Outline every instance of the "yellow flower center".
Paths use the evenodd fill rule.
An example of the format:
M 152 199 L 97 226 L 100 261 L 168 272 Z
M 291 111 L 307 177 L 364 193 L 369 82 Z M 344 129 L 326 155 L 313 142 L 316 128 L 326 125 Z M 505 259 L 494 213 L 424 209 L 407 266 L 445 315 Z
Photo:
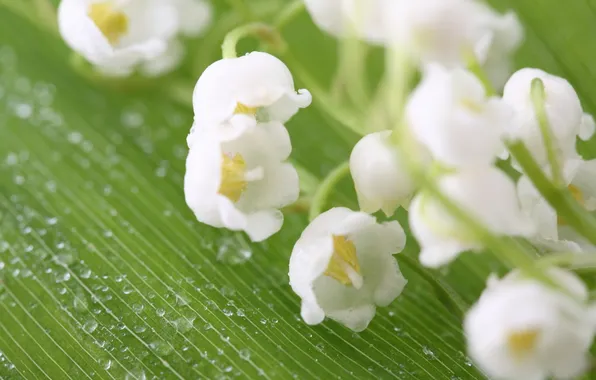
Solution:
M 482 113 L 483 109 L 482 105 L 473 100 L 468 98 L 465 98 L 460 101 L 461 105 L 468 110 L 473 113 Z
M 228 198 L 233 202 L 237 202 L 240 198 L 247 186 L 247 182 L 245 178 L 246 164 L 242 156 L 238 153 L 233 156 L 222 154 L 221 182 L 218 193 Z
M 234 110 L 234 114 L 243 114 L 252 115 L 252 116 L 256 115 L 257 109 L 257 107 L 250 107 L 240 103 L 237 103 L 236 109 Z
M 585 200 L 582 191 L 577 187 L 573 185 L 569 185 L 568 188 L 573 197 L 580 205 L 584 206 L 585 204 Z M 562 217 L 558 216 L 557 220 L 559 225 L 564 226 L 562 225 L 567 225 L 567 222 Z
M 112 5 L 109 1 L 91 4 L 89 10 L 88 15 L 93 21 L 107 39 L 112 45 L 118 43 L 120 39 L 128 30 L 128 19 L 125 14 L 114 9 Z
M 530 353 L 535 349 L 539 336 L 539 330 L 535 329 L 528 329 L 514 332 L 510 334 L 507 338 L 507 345 L 509 349 L 516 358 L 520 358 Z
M 357 257 L 356 247 L 353 242 L 349 240 L 344 236 L 339 236 L 333 235 L 333 254 L 326 270 L 324 274 L 335 279 L 344 285 L 359 288 L 362 286 L 362 280 L 359 263 Z

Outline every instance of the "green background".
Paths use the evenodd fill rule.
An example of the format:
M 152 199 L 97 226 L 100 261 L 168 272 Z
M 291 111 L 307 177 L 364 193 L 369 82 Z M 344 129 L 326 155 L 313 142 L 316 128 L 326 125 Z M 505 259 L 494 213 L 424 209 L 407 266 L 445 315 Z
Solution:
M 409 282 L 403 294 L 390 307 L 380 309 L 367 331 L 357 334 L 330 320 L 312 328 L 301 322 L 299 301 L 287 283 L 288 260 L 293 244 L 308 221 L 305 214 L 289 214 L 281 232 L 262 244 L 250 244 L 244 235 L 200 225 L 185 204 L 182 183 L 187 150 L 185 140 L 193 118 L 192 110 L 170 99 L 165 85 L 184 76 L 191 86 L 202 68 L 219 58 L 219 45 L 226 29 L 238 22 L 222 1 L 217 0 L 216 27 L 202 40 L 189 41 L 193 56 L 177 74 L 149 86 L 116 88 L 110 83 L 96 83 L 74 72 L 69 64 L 70 52 L 58 36 L 33 23 L 35 19 L 16 15 L 0 5 L 0 379 L 262 378 L 267 379 L 322 378 L 474 379 L 483 377 L 466 356 L 460 321 L 437 298 L 428 283 L 401 265 Z M 526 27 L 527 39 L 516 60 L 518 67 L 534 66 L 565 77 L 575 86 L 588 113 L 596 111 L 595 63 L 596 59 L 596 0 L 513 0 L 493 2 L 498 9 L 515 9 Z M 318 179 L 348 157 L 357 136 L 338 132 L 336 123 L 312 106 L 287 123 L 295 146 L 292 157 Z M 327 83 L 335 68 L 335 41 L 315 28 L 305 13 L 287 27 L 284 34 L 294 55 L 322 83 Z M 489 272 L 502 269 L 489 255 L 469 255 L 440 273 L 470 304 L 479 296 Z M 346 179 L 336 197 L 355 208 L 352 186 Z M 416 256 L 416 246 L 411 238 L 404 254 Z M 256 1 L 274 10 L 284 2 Z M 585 143 L 581 149 L 589 158 L 595 144 Z

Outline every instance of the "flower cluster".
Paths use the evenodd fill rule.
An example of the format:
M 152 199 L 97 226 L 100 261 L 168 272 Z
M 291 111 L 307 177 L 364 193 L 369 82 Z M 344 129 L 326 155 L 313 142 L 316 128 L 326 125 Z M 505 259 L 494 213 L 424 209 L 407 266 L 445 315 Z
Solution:
M 386 72 L 375 102 L 352 109 L 313 86 L 313 94 L 324 98 L 322 109 L 342 106 L 328 114 L 346 124 L 343 113 L 351 113 L 362 135 L 346 163 L 333 172 L 314 194 L 306 194 L 311 204 L 310 221 L 293 248 L 289 262 L 289 284 L 301 300 L 301 316 L 307 324 L 318 324 L 328 317 L 357 332 L 366 329 L 379 307 L 390 305 L 402 292 L 407 283 L 394 256 L 405 248 L 406 234 L 397 220 L 378 222 L 374 214 L 380 211 L 390 220 L 401 206 L 408 212 L 409 229 L 420 247 L 420 271 L 446 266 L 464 253 L 493 254 L 512 269 L 502 279 L 492 274 L 477 302 L 468 310 L 463 323 L 470 356 L 492 379 L 567 379 L 581 374 L 588 366 L 588 355 L 596 330 L 596 309 L 582 280 L 563 266 L 596 253 L 596 220 L 587 212 L 596 210 L 596 161 L 585 161 L 576 150 L 577 139 L 591 139 L 596 127 L 593 117 L 584 112 L 577 93 L 567 80 L 534 68 L 523 68 L 511 74 L 511 56 L 523 41 L 523 30 L 514 12 L 500 14 L 476 0 L 303 0 L 315 24 L 344 43 L 356 40 L 386 49 Z M 296 89 L 290 69 L 271 53 L 255 52 L 236 58 L 237 32 L 232 39 L 224 41 L 224 58 L 210 65 L 197 80 L 192 99 L 194 122 L 186 140 L 189 149 L 184 186 L 186 202 L 198 220 L 213 227 L 245 232 L 253 242 L 261 242 L 281 230 L 284 219 L 283 209 L 297 201 L 301 194 L 299 173 L 290 160 L 292 145 L 285 124 L 301 109 L 311 105 L 311 92 Z M 184 52 L 178 36 L 198 34 L 209 24 L 210 7 L 202 0 L 62 0 L 59 11 L 60 31 L 69 46 L 105 75 L 163 74 L 177 65 Z M 323 212 L 324 201 L 335 180 L 349 172 L 353 179 L 359 211 L 337 206 Z M 273 28 L 252 24 L 238 31 L 255 34 L 273 47 Z
M 187 203 L 199 221 L 217 227 L 245 231 L 253 241 L 262 241 L 280 230 L 283 222 L 283 214 L 279 209 L 297 201 L 299 194 L 299 179 L 296 169 L 287 161 L 292 149 L 290 138 L 284 124 L 301 108 L 307 107 L 311 101 L 310 93 L 305 90 L 295 91 L 292 76 L 285 64 L 273 56 L 265 53 L 255 52 L 242 57 L 223 59 L 212 64 L 202 75 L 196 85 L 193 96 L 195 120 L 187 141 L 189 149 L 184 187 Z
M 514 14 L 499 15 L 486 6 L 471 0 L 367 1 L 366 11 L 356 10 L 355 0 L 306 2 L 313 19 L 323 30 L 342 38 L 354 36 L 368 42 L 386 47 L 389 65 L 411 65 L 419 70 L 422 78 L 403 103 L 398 119 L 387 123 L 391 129 L 364 136 L 352 151 L 350 165 L 361 210 L 371 213 L 381 210 L 390 217 L 400 205 L 408 210 L 410 228 L 421 248 L 419 259 L 422 265 L 434 268 L 449 264 L 465 251 L 481 253 L 492 250 L 514 264 L 528 262 L 515 243 L 496 248 L 494 242 L 515 242 L 511 237 L 524 238 L 539 253 L 595 251 L 593 245 L 574 229 L 534 184 L 537 175 L 529 170 L 537 168 L 542 179 L 561 189 L 561 194 L 568 190 L 579 206 L 591 211 L 596 210 L 596 165 L 591 161 L 584 161 L 576 151 L 576 139 L 589 139 L 594 132 L 594 119 L 584 112 L 574 88 L 564 79 L 533 68 L 524 68 L 510 75 L 509 57 L 522 41 L 522 29 Z M 594 306 L 589 302 L 585 285 L 571 272 L 555 267 L 536 269 L 531 265 L 513 271 L 501 280 L 491 276 L 486 290 L 468 313 L 464 323 L 470 355 L 490 377 L 509 379 L 568 378 L 579 375 L 587 366 L 587 355 L 595 334 Z M 505 162 L 511 144 L 523 146 L 528 155 Z M 312 295 L 293 287 L 305 304 L 310 302 Z M 502 96 L 495 90 L 502 88 Z

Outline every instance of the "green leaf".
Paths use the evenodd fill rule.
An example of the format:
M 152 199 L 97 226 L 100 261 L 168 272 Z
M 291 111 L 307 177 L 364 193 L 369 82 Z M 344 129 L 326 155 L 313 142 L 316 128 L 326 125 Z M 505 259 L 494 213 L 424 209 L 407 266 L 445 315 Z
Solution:
M 192 121 L 192 111 L 167 98 L 168 77 L 147 88 L 123 89 L 92 82 L 75 73 L 69 65 L 70 52 L 57 36 L 0 6 L 0 377 L 17 379 L 252 378 L 345 378 L 474 379 L 483 377 L 466 357 L 460 321 L 443 305 L 425 279 L 402 264 L 409 282 L 403 295 L 389 307 L 380 310 L 368 329 L 358 335 L 330 320 L 312 328 L 301 322 L 299 300 L 288 286 L 288 261 L 292 245 L 308 222 L 305 214 L 288 215 L 282 232 L 263 244 L 250 244 L 244 235 L 200 225 L 185 204 L 182 186 L 186 153 L 185 138 Z M 520 54 L 519 64 L 541 67 L 567 77 L 580 92 L 587 110 L 596 111 L 596 92 L 590 82 L 596 35 L 592 2 L 570 2 L 562 12 L 558 0 L 511 0 L 509 5 L 517 9 L 528 30 L 528 42 Z M 293 158 L 319 180 L 348 156 L 356 137 L 338 130 L 337 125 L 312 106 L 288 123 L 294 146 Z M 287 28 L 286 36 L 293 52 L 316 78 L 325 84 L 335 68 L 335 42 L 316 29 L 305 14 Z M 468 303 L 476 300 L 490 271 L 502 269 L 494 260 L 471 256 L 459 261 L 445 273 L 450 283 Z M 239 20 L 223 16 L 223 5 L 219 11 L 222 25 L 202 41 L 190 41 L 200 58 L 181 69 L 191 86 L 197 75 L 191 73 L 217 59 L 222 33 Z M 336 198 L 355 207 L 352 186 L 344 181 Z M 405 254 L 415 258 L 418 247 L 411 238 Z

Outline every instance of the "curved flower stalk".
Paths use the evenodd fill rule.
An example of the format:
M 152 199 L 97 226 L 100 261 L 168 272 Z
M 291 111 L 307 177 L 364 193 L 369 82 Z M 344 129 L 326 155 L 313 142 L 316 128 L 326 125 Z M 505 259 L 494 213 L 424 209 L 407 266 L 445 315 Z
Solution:
M 377 306 L 387 306 L 400 295 L 407 282 L 400 272 L 399 267 L 393 255 L 403 250 L 406 239 L 404 232 L 398 222 L 394 221 L 380 224 L 370 215 L 339 207 L 319 215 L 303 232 L 293 249 L 289 269 L 290 284 L 295 293 L 302 298 L 301 315 L 305 322 L 311 325 L 321 323 L 326 316 L 335 320 L 355 331 L 361 331 L 366 328 L 375 315 Z
M 387 216 L 391 216 L 399 206 L 407 207 L 416 189 L 416 185 L 408 173 L 398 148 L 390 140 L 392 131 L 381 131 L 364 136 L 355 146 L 350 157 L 350 168 L 357 194 L 360 208 L 363 212 L 372 213 L 382 210 Z
M 551 245 L 555 247 L 565 243 L 574 250 L 579 250 L 591 252 L 596 251 L 596 247 L 588 242 L 567 225 L 565 219 L 557 215 L 557 211 L 551 207 L 532 184 L 527 176 L 522 176 L 518 182 L 517 188 L 522 209 L 534 220 L 538 227 L 536 239 L 538 243 L 544 246 Z M 585 161 L 579 158 L 567 162 L 564 169 L 565 184 L 577 202 L 588 211 L 596 211 L 596 160 Z
M 532 236 L 536 229 L 530 218 L 523 214 L 519 206 L 514 183 L 506 174 L 494 167 L 482 167 L 465 168 L 457 172 L 441 176 L 438 180 L 438 186 L 444 195 L 450 198 L 455 204 L 475 218 L 475 220 L 493 233 L 499 235 L 524 236 Z M 434 199 L 422 191 L 415 197 L 410 206 L 409 220 L 413 235 L 418 241 L 421 247 L 420 260 L 423 265 L 431 267 L 438 267 L 449 263 L 464 251 L 480 251 L 486 248 L 481 240 L 473 235 Z
M 270 122 L 248 128 L 234 139 L 222 139 L 216 129 L 207 128 L 196 131 L 196 140 L 187 157 L 184 186 L 186 201 L 199 221 L 213 226 L 245 231 L 253 241 L 262 241 L 279 231 L 283 223 L 283 215 L 279 209 L 296 201 L 299 195 L 299 179 L 295 168 L 286 161 L 291 151 L 291 145 L 288 133 L 283 125 L 277 122 Z
M 559 159 L 559 164 L 562 168 L 568 159 L 573 159 L 577 158 L 576 147 L 576 138 L 580 135 L 585 139 L 589 138 L 593 132 L 593 122 L 588 115 L 584 115 L 580 102 L 576 92 L 567 80 L 547 73 L 539 69 L 525 68 L 514 73 L 505 85 L 503 99 L 514 111 L 514 122 L 509 125 L 507 132 L 508 138 L 514 140 L 521 140 L 531 152 L 535 160 L 541 165 L 546 165 L 548 161 L 548 156 L 540 125 L 540 121 L 533 104 L 534 100 L 532 96 L 532 82 L 537 78 L 541 80 L 544 88 L 544 108 L 547 120 L 553 139 L 555 153 Z
M 84 0 L 62 0 L 58 10 L 58 22 L 60 32 L 65 42 L 76 52 L 92 64 L 97 71 L 107 76 L 127 76 L 137 71 L 146 76 L 156 76 L 169 72 L 178 65 L 184 54 L 184 46 L 177 40 L 180 35 L 195 36 L 202 32 L 211 22 L 211 6 L 203 0 L 172 0 L 168 1 L 152 0 L 108 0 L 104 1 Z
M 519 271 L 514 271 L 502 279 L 490 278 L 487 287 L 478 301 L 470 310 L 465 319 L 464 326 L 468 343 L 469 354 L 484 371 L 492 378 L 519 380 L 568 379 L 577 377 L 587 368 L 589 361 L 588 356 L 595 332 L 594 306 L 588 303 L 588 292 L 586 287 L 578 277 L 571 273 L 557 268 L 552 268 L 547 273 L 560 288 L 551 288 L 538 281 L 525 277 Z
M 509 107 L 498 97 L 487 97 L 482 84 L 474 75 L 462 69 L 449 70 L 437 64 L 432 64 L 424 68 L 422 81 L 412 94 L 406 106 L 407 123 L 415 137 L 427 147 L 436 160 L 453 167 L 489 165 L 495 161 L 497 156 L 504 149 L 502 138 L 505 128 L 511 121 L 512 113 Z
M 207 68 L 198 80 L 193 93 L 193 105 L 195 116 L 194 129 L 216 127 L 223 139 L 233 139 L 259 122 L 274 122 L 285 123 L 301 109 L 310 105 L 312 98 L 309 92 L 303 89 L 296 92 L 292 75 L 286 65 L 277 58 L 269 54 L 260 52 L 253 52 L 241 57 L 224 59 L 214 63 Z M 192 146 L 192 132 L 188 142 Z

